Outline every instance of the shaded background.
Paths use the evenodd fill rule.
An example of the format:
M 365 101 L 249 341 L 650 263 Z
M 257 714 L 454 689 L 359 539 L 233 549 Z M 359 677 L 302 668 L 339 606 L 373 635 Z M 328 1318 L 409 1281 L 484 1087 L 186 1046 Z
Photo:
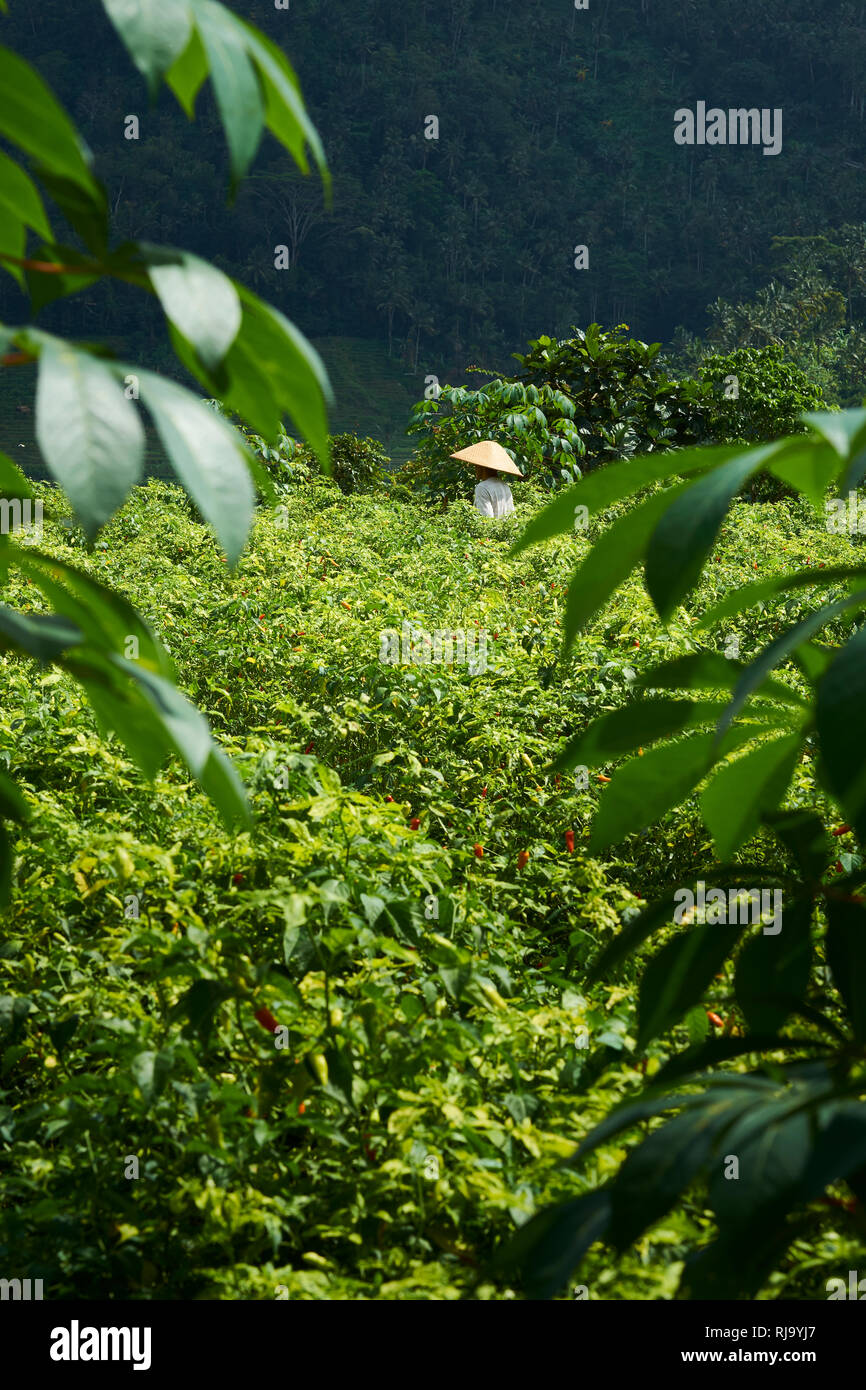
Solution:
M 116 241 L 139 238 L 186 247 L 216 262 L 286 312 L 315 341 L 329 368 L 338 398 L 331 427 L 375 435 L 398 460 L 409 453 L 405 419 L 431 373 L 443 381 L 465 380 L 467 365 L 506 370 L 528 338 L 596 320 L 609 327 L 624 320 L 637 337 L 668 342 L 678 325 L 701 333 L 711 300 L 749 298 L 772 273 L 771 237 L 813 235 L 866 218 L 866 4 L 852 0 L 819 7 L 810 0 L 751 0 L 748 5 L 699 0 L 594 0 L 581 12 L 568 0 L 291 0 L 287 11 L 266 1 L 228 6 L 280 42 L 298 73 L 309 109 L 322 134 L 335 180 L 330 212 L 315 178 L 303 179 L 269 136 L 233 208 L 227 208 L 227 157 L 209 89 L 202 89 L 192 125 L 166 90 L 150 108 L 143 85 L 96 0 L 12 0 L 0 38 L 32 61 L 62 99 L 92 147 L 110 198 Z M 38 322 L 68 335 L 106 340 L 127 358 L 184 377 L 167 348 L 160 311 L 127 286 L 106 284 L 46 309 Z M 784 108 L 783 152 L 771 159 L 758 147 L 683 148 L 673 144 L 673 112 L 702 98 L 710 105 Z M 0 377 L 0 444 L 26 467 L 39 469 L 32 428 L 33 373 L 14 368 Z M 28 313 L 13 281 L 2 276 L 0 314 L 14 324 Z M 574 246 L 589 246 L 590 270 L 573 269 Z M 140 117 L 140 140 L 124 139 L 124 117 Z M 274 269 L 276 245 L 288 246 L 291 268 Z M 423 137 L 428 115 L 439 117 L 439 140 Z M 153 441 L 148 464 L 159 469 Z

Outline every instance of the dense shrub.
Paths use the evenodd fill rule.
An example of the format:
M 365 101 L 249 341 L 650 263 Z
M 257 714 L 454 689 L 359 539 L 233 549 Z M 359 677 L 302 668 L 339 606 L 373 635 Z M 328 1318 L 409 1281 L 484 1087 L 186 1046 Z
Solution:
M 660 347 L 625 338 L 620 327 L 607 331 L 593 323 L 584 331 L 574 327 L 569 339 L 540 338 L 530 342 L 527 354 L 514 353 L 524 370 L 519 376 L 492 379 L 476 390 L 449 386 L 415 406 L 409 432 L 420 436 L 414 457 L 402 472 L 403 479 L 427 500 L 470 494 L 472 474 L 466 466 L 449 458 L 450 454 L 482 439 L 494 439 L 504 445 L 527 478 L 551 488 L 603 463 L 640 453 L 692 444 L 704 437 L 710 390 L 697 381 L 671 381 L 654 362 Z
M 115 739 L 104 740 L 70 677 L 0 658 L 2 755 L 33 811 L 27 834 L 16 837 L 13 894 L 1 955 L 0 1258 L 20 1275 L 46 1279 L 46 1297 L 182 1297 L 434 1299 L 512 1297 L 516 1289 L 486 1272 L 493 1249 L 536 1209 L 589 1190 L 594 1179 L 558 1165 L 577 1140 L 686 1043 L 708 1034 L 708 1009 L 738 1027 L 728 976 L 711 981 L 698 1008 L 635 1061 L 637 955 L 611 982 L 586 986 L 586 963 L 665 881 L 688 872 L 709 844 L 692 800 L 600 862 L 584 849 L 613 761 L 583 779 L 550 771 L 551 756 L 601 712 L 635 703 L 635 681 L 657 660 L 696 648 L 695 618 L 745 579 L 781 572 L 818 553 L 838 562 L 855 554 L 847 537 L 828 535 L 802 503 L 741 507 L 728 524 L 700 588 L 662 630 L 636 575 L 561 658 L 566 581 L 575 564 L 630 503 L 515 558 L 508 550 L 538 503 L 519 502 L 515 516 L 488 523 L 461 501 L 442 516 L 373 492 L 348 496 L 315 475 L 258 513 L 253 538 L 234 576 L 178 489 L 156 482 L 134 492 L 91 554 L 64 527 L 60 496 L 46 488 L 45 550 L 77 564 L 135 601 L 169 647 L 183 688 L 198 702 L 243 774 L 255 813 L 252 833 L 230 837 L 180 765 L 170 765 L 148 786 Z M 685 1255 L 702 1240 L 707 1219 L 701 1195 L 688 1195 L 649 1234 L 642 1252 L 590 1254 L 581 1276 L 593 1298 L 672 1297 Z M 465 664 L 382 664 L 379 634 L 404 623 L 486 631 L 489 669 L 473 677 Z M 767 1285 L 776 1294 L 823 1296 L 823 1280 L 854 1258 L 855 1242 L 829 1211 L 816 1239 L 795 1244 Z M 731 620 L 745 657 L 787 612 L 772 600 Z M 597 1152 L 598 1172 L 610 1172 L 625 1151 L 617 1138 Z M 34 591 L 21 576 L 10 578 L 10 601 L 34 606 Z M 796 803 L 815 795 L 807 766 L 791 792 Z M 289 1031 L 277 1049 L 270 1018 Z

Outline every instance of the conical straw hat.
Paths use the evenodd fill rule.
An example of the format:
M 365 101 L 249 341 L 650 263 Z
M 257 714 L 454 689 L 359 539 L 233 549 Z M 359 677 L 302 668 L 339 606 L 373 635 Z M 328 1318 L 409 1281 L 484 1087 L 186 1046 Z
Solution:
M 451 455 L 450 457 L 521 478 L 524 476 L 513 462 L 504 448 L 497 442 L 489 440 L 477 443 Z

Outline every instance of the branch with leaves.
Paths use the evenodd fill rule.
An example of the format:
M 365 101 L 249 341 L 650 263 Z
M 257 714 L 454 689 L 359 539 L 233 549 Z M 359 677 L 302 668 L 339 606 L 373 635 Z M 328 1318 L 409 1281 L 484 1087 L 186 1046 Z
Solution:
M 85 143 L 40 75 L 16 53 L 0 46 L 0 133 L 27 163 L 0 152 L 0 263 L 30 297 L 34 313 L 59 298 L 77 294 L 106 276 L 118 279 L 158 298 L 177 359 L 216 398 L 266 440 L 277 439 L 287 416 L 328 466 L 327 375 L 313 347 L 282 314 L 205 260 L 183 250 L 138 242 L 111 247 L 107 193 L 95 174 Z M 6 370 L 25 362 L 38 362 L 35 414 L 37 440 L 52 477 L 65 490 L 90 543 L 142 477 L 145 442 L 140 406 L 148 413 L 176 476 L 214 530 L 232 566 L 245 546 L 258 488 L 272 499 L 273 484 L 237 429 L 187 389 L 161 375 L 116 360 L 98 347 L 70 342 L 30 325 L 0 325 L 0 361 Z M 168 754 L 179 754 L 229 824 L 248 817 L 244 787 L 200 715 L 175 687 L 169 657 L 133 608 L 103 584 L 4 535 L 0 539 L 0 564 L 19 566 L 36 585 L 52 611 L 30 615 L 0 606 L 1 649 L 61 666 L 82 683 L 103 731 L 116 733 L 142 771 L 152 776 Z M 305 175 L 314 163 L 328 188 L 328 175 L 321 142 L 306 112 L 297 79 L 284 54 L 261 33 L 213 0 L 104 0 L 104 7 L 153 97 L 164 82 L 192 119 L 198 92 L 209 75 L 228 146 L 232 195 L 252 163 L 267 128 Z M 31 488 L 10 459 L 0 454 L 0 488 L 5 499 L 28 499 Z M 0 790 L 0 815 L 20 820 L 27 806 L 8 780 Z M 66 227 L 59 232 L 46 211 L 46 194 Z M 137 638 L 137 657 L 128 656 L 128 638 Z M 9 863 L 5 853 L 4 882 L 8 893 Z

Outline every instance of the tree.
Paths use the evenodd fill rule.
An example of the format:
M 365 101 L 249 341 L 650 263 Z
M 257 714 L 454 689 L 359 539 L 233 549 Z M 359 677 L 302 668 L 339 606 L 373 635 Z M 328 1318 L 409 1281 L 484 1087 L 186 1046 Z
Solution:
M 497 439 L 533 479 L 554 487 L 563 475 L 569 483 L 583 471 L 646 450 L 668 450 L 704 438 L 713 406 L 709 386 L 693 380 L 673 381 L 654 364 L 660 346 L 624 339 L 620 328 L 607 331 L 592 323 L 585 331 L 574 327 L 570 339 L 539 338 L 530 342 L 527 354 L 513 353 L 524 369 L 521 375 L 490 380 L 479 389 L 445 386 L 437 396 L 416 404 L 408 433 L 421 435 L 413 472 L 431 498 L 452 496 L 467 484 L 466 469 L 449 458 L 451 453 L 481 439 Z

